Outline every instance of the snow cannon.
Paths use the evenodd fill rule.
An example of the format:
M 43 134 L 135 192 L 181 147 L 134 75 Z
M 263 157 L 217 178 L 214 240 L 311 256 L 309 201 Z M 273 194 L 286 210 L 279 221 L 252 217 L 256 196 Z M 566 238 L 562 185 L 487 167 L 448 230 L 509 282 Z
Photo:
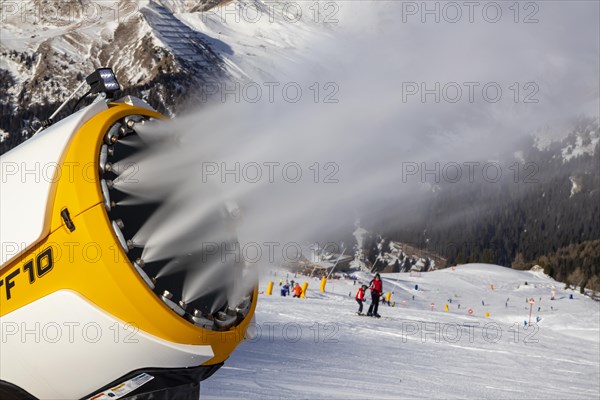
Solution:
M 256 307 L 257 287 L 253 282 L 239 295 L 233 276 L 249 267 L 239 261 L 221 266 L 228 274 L 209 290 L 191 299 L 182 298 L 188 275 L 184 265 L 215 264 L 215 255 L 187 252 L 179 256 L 145 261 L 142 257 L 144 246 L 132 241 L 135 233 L 161 208 L 162 200 L 123 205 L 128 196 L 118 190 L 119 172 L 114 166 L 142 151 L 147 143 L 140 134 L 148 124 L 164 124 L 164 117 L 143 101 L 131 96 L 115 99 L 119 85 L 110 68 L 94 71 L 77 89 L 88 83 L 95 99 L 91 104 L 55 123 L 53 119 L 67 102 L 48 120 L 41 123 L 32 138 L 0 157 L 2 176 L 0 192 L 0 400 L 65 399 L 191 399 L 199 397 L 200 381 L 209 377 L 220 367 L 246 335 Z M 213 229 L 235 230 L 224 204 L 223 211 L 214 216 Z M 162 278 L 156 276 L 166 265 L 175 262 L 184 267 Z

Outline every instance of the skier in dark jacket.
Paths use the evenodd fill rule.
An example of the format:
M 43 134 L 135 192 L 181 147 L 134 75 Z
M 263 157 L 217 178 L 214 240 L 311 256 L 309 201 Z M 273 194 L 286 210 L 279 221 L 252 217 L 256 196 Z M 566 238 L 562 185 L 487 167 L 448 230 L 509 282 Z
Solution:
M 359 305 L 358 314 L 363 316 L 362 312 L 363 308 L 363 303 L 365 300 L 365 292 L 367 288 L 367 286 L 366 285 L 362 285 L 358 290 L 356 295 L 355 298 L 357 302 Z
M 367 314 L 369 316 L 373 316 L 379 318 L 380 316 L 378 313 L 378 308 L 380 297 L 383 291 L 382 288 L 382 282 L 379 273 L 377 273 L 374 279 L 370 282 L 370 286 L 372 301 Z

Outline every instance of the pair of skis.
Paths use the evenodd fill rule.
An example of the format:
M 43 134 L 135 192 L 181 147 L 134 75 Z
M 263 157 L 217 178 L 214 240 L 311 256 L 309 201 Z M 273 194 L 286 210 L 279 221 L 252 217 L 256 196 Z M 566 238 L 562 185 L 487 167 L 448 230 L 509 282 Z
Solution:
M 354 315 L 361 316 L 369 316 L 368 314 L 362 313 L 358 313 L 358 312 Z M 381 316 L 374 315 L 371 317 L 380 318 L 381 318 Z

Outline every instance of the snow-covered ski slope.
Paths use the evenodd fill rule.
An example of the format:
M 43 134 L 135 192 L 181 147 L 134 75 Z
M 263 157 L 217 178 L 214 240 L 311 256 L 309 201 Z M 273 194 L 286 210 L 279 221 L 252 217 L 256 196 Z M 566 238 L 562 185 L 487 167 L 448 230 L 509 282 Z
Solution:
M 286 279 L 286 271 L 266 272 L 260 279 L 260 290 L 264 291 L 269 280 L 276 282 L 272 297 L 261 293 L 257 310 L 257 336 L 242 344 L 220 370 L 201 386 L 202 399 L 398 399 L 403 398 L 576 399 L 597 399 L 600 392 L 600 304 L 539 273 L 513 270 L 493 265 L 471 264 L 410 277 L 407 273 L 383 275 L 385 292 L 392 291 L 396 307 L 380 306 L 381 319 L 355 316 L 358 306 L 353 298 L 357 288 L 351 280 L 328 281 L 326 293 L 319 293 L 319 280 L 298 276 L 295 281 L 310 283 L 306 299 L 279 296 L 279 278 Z M 529 319 L 529 298 L 534 298 L 532 318 L 541 317 L 537 326 L 524 330 L 524 321 Z M 552 286 L 556 289 L 555 300 L 550 301 Z M 446 303 L 450 311 L 443 311 Z

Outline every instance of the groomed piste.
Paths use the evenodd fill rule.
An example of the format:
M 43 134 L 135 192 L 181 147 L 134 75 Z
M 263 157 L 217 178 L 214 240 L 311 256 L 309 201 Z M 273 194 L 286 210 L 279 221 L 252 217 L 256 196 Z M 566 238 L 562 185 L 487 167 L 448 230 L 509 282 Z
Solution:
M 222 369 L 203 385 L 203 399 L 262 398 L 381 399 L 418 398 L 485 398 L 504 399 L 527 398 L 594 398 L 600 391 L 599 303 L 538 272 L 518 271 L 494 265 L 468 264 L 411 277 L 406 273 L 382 275 L 384 292 L 393 291 L 392 300 L 396 307 L 380 304 L 381 319 L 355 316 L 357 305 L 353 297 L 359 286 L 351 280 L 328 280 L 325 294 L 319 291 L 319 279 L 306 277 L 281 270 L 266 271 L 261 278 L 259 302 L 256 315 L 256 337 L 242 344 Z M 279 279 L 310 283 L 305 298 L 280 297 Z M 523 323 L 529 318 L 531 297 L 535 300 L 532 309 L 532 323 L 539 316 L 538 324 L 526 330 Z M 273 295 L 269 296 L 264 293 L 269 281 L 274 281 Z M 358 274 L 359 281 L 368 282 L 369 274 Z

